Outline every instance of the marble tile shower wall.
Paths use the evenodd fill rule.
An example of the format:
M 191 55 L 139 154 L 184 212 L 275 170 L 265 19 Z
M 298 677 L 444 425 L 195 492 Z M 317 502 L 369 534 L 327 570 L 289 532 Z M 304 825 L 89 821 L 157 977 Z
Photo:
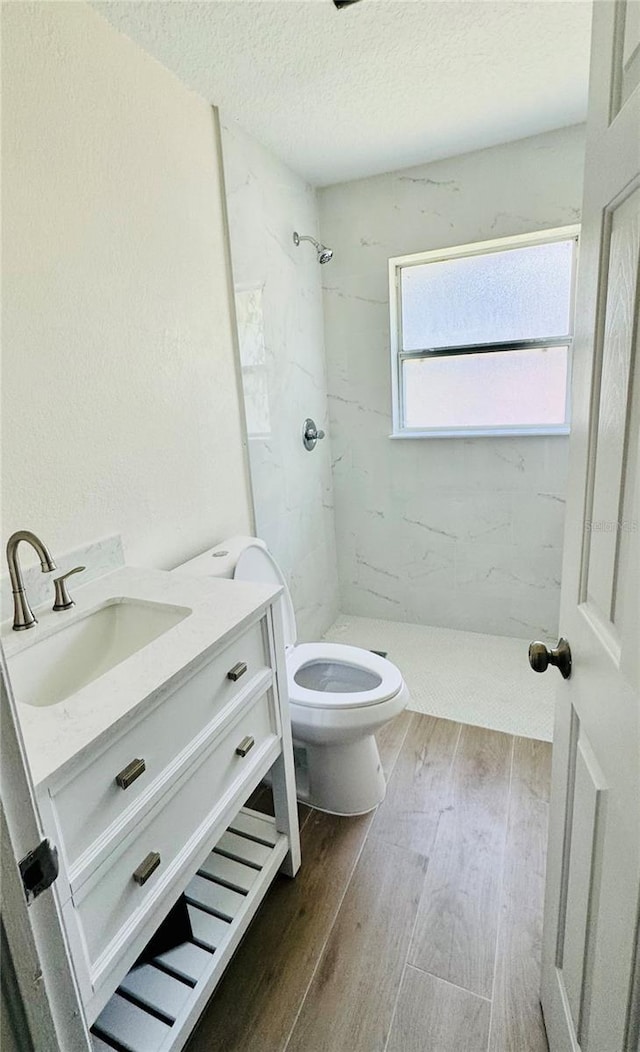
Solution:
M 329 436 L 310 453 L 302 446 L 302 423 L 308 415 L 328 431 L 325 353 L 324 349 L 321 271 L 311 245 L 293 246 L 293 230 L 318 236 L 316 192 L 253 139 L 223 121 L 222 134 L 226 188 L 251 472 L 257 533 L 266 541 L 285 573 L 292 595 L 301 639 L 319 639 L 338 613 L 338 592 L 330 445 Z
M 574 127 L 412 169 L 325 188 L 319 193 L 322 239 L 334 249 L 334 261 L 323 275 L 338 561 L 342 610 L 347 613 L 516 636 L 553 635 L 557 632 L 568 446 L 563 437 L 391 440 L 391 411 L 387 261 L 389 257 L 578 222 L 580 216 L 584 146 L 583 127 Z

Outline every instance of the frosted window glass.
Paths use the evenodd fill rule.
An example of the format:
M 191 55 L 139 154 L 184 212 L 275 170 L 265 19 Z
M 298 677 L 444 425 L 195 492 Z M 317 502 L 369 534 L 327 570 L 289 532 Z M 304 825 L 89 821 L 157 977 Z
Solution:
M 568 348 L 564 346 L 546 348 L 465 354 L 404 360 L 403 367 L 405 426 L 414 429 L 554 425 L 564 425 L 568 362 Z
M 570 317 L 573 241 L 571 240 L 403 267 L 401 281 L 403 350 L 412 350 L 537 339 L 564 336 L 570 334 Z

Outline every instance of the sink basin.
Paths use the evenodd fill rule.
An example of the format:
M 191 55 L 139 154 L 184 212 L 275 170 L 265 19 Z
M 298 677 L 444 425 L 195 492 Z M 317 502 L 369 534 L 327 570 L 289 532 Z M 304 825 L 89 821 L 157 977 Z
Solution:
M 75 619 L 14 655 L 9 661 L 9 669 L 16 698 L 20 703 L 40 707 L 58 704 L 131 656 L 184 620 L 191 612 L 189 608 L 125 598 L 113 598 L 93 611 Z

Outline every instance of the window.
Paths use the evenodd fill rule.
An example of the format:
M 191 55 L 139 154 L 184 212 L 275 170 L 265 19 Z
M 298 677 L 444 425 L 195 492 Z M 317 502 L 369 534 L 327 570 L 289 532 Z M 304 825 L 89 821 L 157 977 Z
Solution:
M 394 437 L 443 437 L 455 435 L 565 434 L 569 432 L 570 351 L 572 338 L 573 293 L 578 227 L 564 228 L 502 239 L 390 260 L 391 335 Z

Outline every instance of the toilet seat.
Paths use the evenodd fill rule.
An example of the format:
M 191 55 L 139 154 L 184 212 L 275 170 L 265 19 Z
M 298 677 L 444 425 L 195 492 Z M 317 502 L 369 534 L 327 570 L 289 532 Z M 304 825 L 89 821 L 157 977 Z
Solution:
M 286 649 L 289 694 L 291 702 L 304 707 L 327 709 L 362 708 L 382 703 L 393 697 L 401 690 L 403 683 L 400 671 L 389 661 L 359 647 L 327 642 L 297 644 Z M 332 680 L 340 677 L 341 667 L 344 672 L 344 679 L 351 682 L 349 689 L 331 690 Z M 319 666 L 317 674 L 318 687 L 307 685 L 314 680 L 313 666 Z M 302 683 L 297 678 L 302 671 Z M 309 675 L 304 675 L 305 668 L 309 670 Z M 370 684 L 373 677 L 375 685 Z
M 176 572 L 199 576 L 210 576 L 270 584 L 282 590 L 276 607 L 281 615 L 282 639 L 284 643 L 292 738 L 299 749 L 296 776 L 299 798 L 312 807 L 336 815 L 357 815 L 372 811 L 385 797 L 386 783 L 375 734 L 405 709 L 410 701 L 409 692 L 400 672 L 390 661 L 359 647 L 329 642 L 298 643 L 294 609 L 284 576 L 262 540 L 237 535 L 176 568 Z

